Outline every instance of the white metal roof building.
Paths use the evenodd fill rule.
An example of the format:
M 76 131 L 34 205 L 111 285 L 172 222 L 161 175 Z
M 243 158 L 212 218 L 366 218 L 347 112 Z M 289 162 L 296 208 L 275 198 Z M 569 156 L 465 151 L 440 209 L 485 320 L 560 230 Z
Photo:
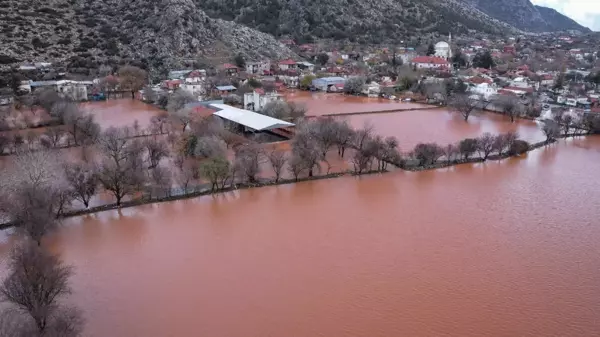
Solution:
M 258 131 L 269 130 L 278 128 L 282 128 L 294 126 L 294 124 L 268 116 L 247 110 L 237 108 L 224 104 L 209 104 L 209 106 L 218 110 L 213 114 L 225 119 L 242 125 L 248 128 Z

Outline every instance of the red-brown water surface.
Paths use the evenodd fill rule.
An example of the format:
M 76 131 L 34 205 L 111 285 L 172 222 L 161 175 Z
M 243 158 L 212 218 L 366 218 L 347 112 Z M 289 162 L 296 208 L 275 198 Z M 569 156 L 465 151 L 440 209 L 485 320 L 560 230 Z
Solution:
M 373 126 L 376 134 L 384 136 L 394 136 L 399 139 L 400 147 L 404 150 L 411 150 L 418 142 L 436 142 L 443 145 L 471 137 L 476 137 L 486 132 L 497 134 L 512 131 L 518 132 L 521 139 L 531 142 L 537 142 L 545 140 L 545 136 L 535 121 L 518 119 L 512 124 L 509 117 L 487 112 L 482 112 L 471 115 L 466 123 L 460 114 L 451 112 L 445 109 L 434 109 L 425 110 L 403 111 L 391 113 L 380 113 L 359 115 L 343 116 L 356 128 L 362 127 L 367 123 Z
M 76 268 L 72 301 L 82 308 L 88 318 L 86 336 L 140 336 L 151 337 L 176 336 L 247 337 L 282 336 L 310 337 L 469 336 L 597 336 L 600 329 L 600 222 L 600 179 L 600 138 L 586 138 L 567 141 L 531 152 L 522 158 L 416 173 L 402 171 L 373 176 L 351 177 L 248 190 L 176 202 L 162 203 L 69 219 L 63 228 L 46 242 Z
M 318 92 L 296 91 L 289 91 L 284 96 L 286 100 L 305 104 L 307 108 L 307 115 L 312 116 L 320 116 L 328 114 L 353 113 L 394 110 L 393 109 L 403 110 L 427 107 L 426 105 L 393 101 L 381 98 L 373 98 Z
M 112 126 L 132 126 L 136 120 L 142 128 L 148 126 L 152 117 L 164 113 L 164 111 L 143 102 L 137 99 L 130 99 L 126 98 L 96 102 L 81 103 L 81 108 L 93 114 L 97 122 L 104 128 Z

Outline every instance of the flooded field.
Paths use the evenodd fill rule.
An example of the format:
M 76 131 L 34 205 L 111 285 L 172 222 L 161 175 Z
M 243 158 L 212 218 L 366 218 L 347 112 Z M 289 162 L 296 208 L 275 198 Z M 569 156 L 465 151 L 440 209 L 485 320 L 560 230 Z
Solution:
M 144 128 L 148 126 L 152 117 L 166 112 L 136 99 L 131 99 L 125 98 L 123 99 L 109 100 L 101 102 L 90 102 L 81 104 L 82 109 L 94 115 L 96 121 L 100 124 L 103 129 L 111 126 L 132 126 L 137 119 L 140 127 Z
M 328 114 L 351 113 L 382 111 L 395 109 L 402 110 L 427 107 L 426 105 L 393 101 L 381 98 L 372 98 L 353 96 L 348 96 L 341 94 L 335 94 L 318 92 L 296 91 L 290 91 L 284 95 L 286 100 L 305 104 L 307 108 L 307 115 L 312 116 L 319 116 Z
M 520 138 L 529 142 L 537 142 L 545 140 L 545 136 L 536 122 L 528 120 L 518 120 L 512 123 L 508 117 L 492 113 L 484 112 L 472 115 L 466 123 L 459 114 L 443 109 L 404 111 L 400 112 L 344 116 L 354 128 L 364 127 L 365 123 L 372 125 L 376 133 L 382 136 L 395 136 L 399 141 L 401 149 L 405 151 L 411 150 L 418 142 L 436 142 L 443 145 L 471 137 L 476 137 L 486 132 L 497 134 L 512 131 L 518 132 Z
M 374 176 L 352 177 L 241 191 L 176 202 L 149 205 L 69 219 L 58 233 L 50 237 L 47 243 L 75 268 L 73 303 L 80 305 L 88 318 L 86 336 L 183 336 L 196 335 L 232 337 L 293 336 L 305 337 L 322 336 L 356 337 L 361 336 L 474 336 L 595 336 L 600 328 L 596 313 L 600 310 L 600 259 L 598 215 L 600 182 L 593 178 L 600 169 L 600 138 L 587 138 L 567 141 L 530 153 L 526 157 L 419 173 L 397 172 Z M 9 244 L 0 247 L 5 253 Z
M 85 337 L 174 336 L 247 337 L 284 336 L 388 337 L 392 336 L 521 337 L 597 336 L 600 326 L 597 314 L 600 310 L 600 210 L 600 180 L 595 178 L 600 169 L 600 137 L 580 137 L 539 149 L 522 157 L 424 172 L 394 172 L 372 176 L 350 177 L 244 190 L 173 202 L 153 204 L 66 219 L 60 229 L 44 242 L 76 269 L 70 301 L 82 309 L 87 319 Z M 545 138 L 532 120 L 512 123 L 505 117 L 491 114 L 472 116 L 467 124 L 458 116 L 440 109 L 346 116 L 356 128 L 370 121 L 378 134 L 397 136 L 404 151 L 420 142 L 447 143 L 489 132 L 518 131 L 522 138 L 534 142 Z M 89 104 L 105 123 L 130 124 L 148 113 L 136 101 L 122 102 L 115 113 L 106 102 Z M 0 277 L 6 273 L 5 259 L 12 244 L 6 231 L 0 234 Z M 332 158 L 332 171 L 343 170 L 347 163 Z M 284 142 L 268 146 L 286 149 L 290 146 Z M 109 198 L 103 194 L 95 203 Z M 263 174 L 271 173 L 266 165 Z

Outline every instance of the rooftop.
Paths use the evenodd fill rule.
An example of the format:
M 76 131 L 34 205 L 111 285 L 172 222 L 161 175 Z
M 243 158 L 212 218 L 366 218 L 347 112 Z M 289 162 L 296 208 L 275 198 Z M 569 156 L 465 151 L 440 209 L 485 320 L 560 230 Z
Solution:
M 258 131 L 294 126 L 294 124 L 247 110 L 237 108 L 224 104 L 220 104 L 217 103 L 208 105 L 218 110 L 213 114 L 220 117 Z

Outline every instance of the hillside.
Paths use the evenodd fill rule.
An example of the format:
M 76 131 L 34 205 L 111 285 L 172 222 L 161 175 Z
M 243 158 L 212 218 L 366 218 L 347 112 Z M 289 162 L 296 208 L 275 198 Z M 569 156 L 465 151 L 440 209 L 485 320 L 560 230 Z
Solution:
M 578 30 L 584 32 L 590 32 L 590 29 L 579 24 L 575 21 L 551 8 L 540 6 L 535 6 L 543 18 L 548 24 L 552 26 L 553 30 Z
M 466 33 L 468 29 L 491 33 L 498 33 L 512 28 L 463 3 L 456 1 L 428 0 L 423 1 L 411 0 L 331 0 L 325 1 L 303 0 L 195 0 L 197 5 L 205 11 L 209 16 L 237 22 L 277 36 L 290 36 L 301 41 L 316 38 L 348 39 L 354 42 L 382 42 L 401 39 L 418 33 L 439 32 L 445 35 L 450 31 L 457 33 Z
M 466 3 L 495 18 L 522 30 L 532 32 L 545 32 L 575 29 L 585 32 L 590 30 L 576 23 L 576 22 L 552 9 L 533 5 L 530 0 L 462 0 Z
M 135 60 L 145 62 L 154 68 L 164 68 L 177 65 L 183 61 L 209 57 L 228 58 L 241 51 L 250 58 L 269 57 L 278 58 L 294 56 L 291 51 L 271 36 L 238 24 L 210 18 L 190 0 L 102 0 L 91 2 L 84 0 L 50 0 L 41 4 L 36 0 L 4 0 L 0 12 L 0 37 L 3 43 L 0 63 L 31 61 L 67 60 L 72 68 L 92 68 L 105 61 Z

